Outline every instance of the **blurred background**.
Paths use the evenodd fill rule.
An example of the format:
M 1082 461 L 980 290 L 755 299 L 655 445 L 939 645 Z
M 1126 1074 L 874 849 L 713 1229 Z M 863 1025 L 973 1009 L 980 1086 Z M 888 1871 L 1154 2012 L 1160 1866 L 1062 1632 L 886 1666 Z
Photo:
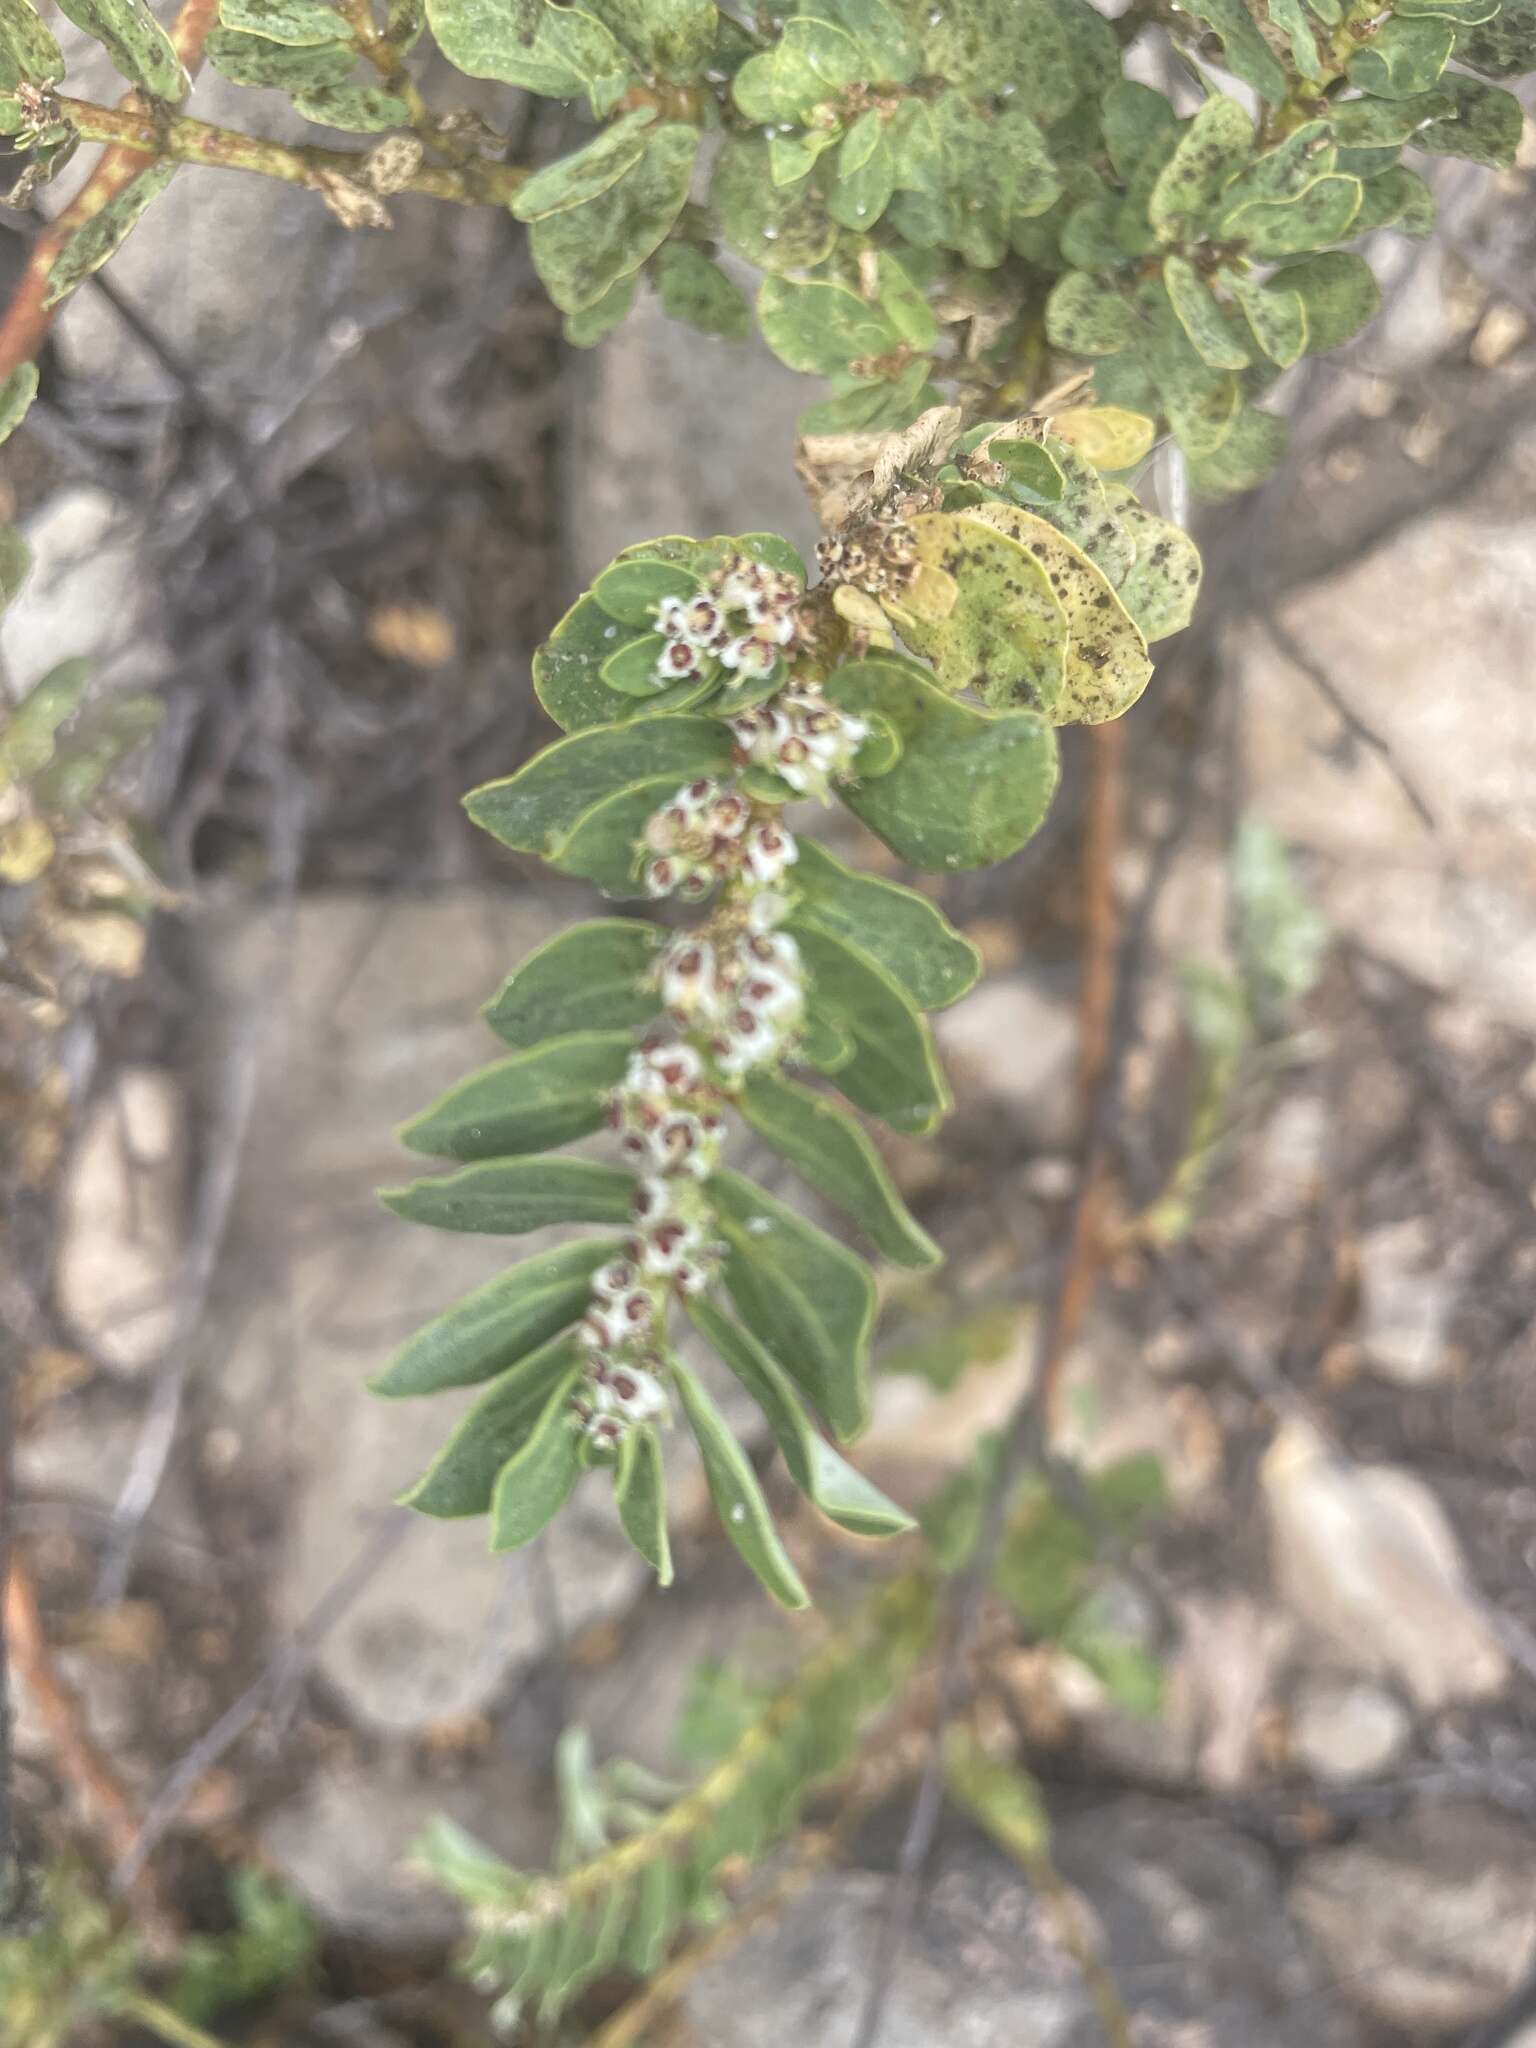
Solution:
M 393 1125 L 496 1046 L 475 1012 L 520 955 L 585 909 L 586 893 L 500 851 L 466 823 L 458 798 L 550 737 L 528 684 L 531 649 L 620 545 L 659 532 L 816 531 L 792 461 L 805 385 L 766 353 L 670 324 L 650 298 L 593 354 L 566 346 L 511 219 L 401 199 L 392 233 L 347 233 L 303 192 L 187 170 L 55 327 L 38 404 L 0 457 L 0 494 L 35 556 L 0 638 L 12 698 L 65 655 L 89 658 L 93 704 L 156 699 L 160 718 L 64 870 L 5 892 L 3 1318 L 13 1354 L 11 1536 L 34 1581 L 57 1664 L 195 1919 L 229 1924 L 220 1860 L 270 1878 L 297 1964 L 220 2017 L 227 2040 L 395 2048 L 492 2040 L 483 2001 L 449 1974 L 454 1908 L 405 1863 L 423 1822 L 448 1812 L 518 1864 L 544 1864 L 556 1834 L 552 1749 L 578 1723 L 595 1751 L 687 1776 L 688 1714 L 732 1673 L 772 1674 L 828 1624 L 778 1622 L 685 1494 L 678 1587 L 658 1595 L 597 1498 L 582 1497 L 532 1554 L 491 1559 L 481 1526 L 416 1523 L 391 1506 L 447 1425 L 368 1395 L 364 1382 L 422 1319 L 499 1268 L 498 1245 L 406 1229 L 372 1195 L 401 1172 Z M 1536 2040 L 1536 993 L 1536 141 L 1515 171 L 1436 164 L 1442 226 L 1429 244 L 1376 237 L 1387 310 L 1355 344 L 1287 379 L 1293 455 L 1250 499 L 1194 516 L 1208 559 L 1203 608 L 1127 721 L 1127 826 L 1114 880 L 1142 944 L 1115 1164 L 1127 1232 L 1068 1360 L 1060 1447 L 1090 1466 L 1155 1458 L 1163 1503 L 1099 1585 L 1123 1653 L 1119 1680 L 1015 1626 L 996 1645 L 990 1683 L 1054 1815 L 1053 1861 L 1108 1957 L 1139 2048 L 1372 2048 Z M 908 1199 L 951 1256 L 939 1280 L 890 1290 L 867 1470 L 903 1503 L 923 1499 L 1013 1407 L 1030 1368 L 1032 1319 L 1075 1177 L 1084 748 L 1069 732 L 1062 794 L 1042 834 L 1004 868 L 941 888 L 990 973 L 939 1025 L 959 1104 L 937 1141 L 887 1147 Z M 1058 1924 L 998 1846 L 952 1817 L 889 2001 L 883 2043 L 1087 2048 L 1104 2030 Z M 907 1804 L 900 1787 L 790 1903 L 689 1978 L 649 2039 L 714 2048 L 850 2040 Z M 68 1841 L 72 1789 L 46 1705 L 13 1668 L 13 1804 L 36 1854 Z M 791 1545 L 821 1589 L 871 1569 L 826 1528 L 790 1514 Z M 282 103 L 207 78 L 194 110 L 281 131 Z M 566 115 L 530 101 L 520 147 L 553 155 Z M 12 271 L 24 255 L 25 217 L 0 242 Z

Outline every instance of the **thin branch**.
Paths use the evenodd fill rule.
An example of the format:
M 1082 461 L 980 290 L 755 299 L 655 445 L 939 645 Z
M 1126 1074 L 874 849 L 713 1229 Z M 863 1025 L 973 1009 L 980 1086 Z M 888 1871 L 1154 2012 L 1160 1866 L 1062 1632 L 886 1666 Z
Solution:
M 125 1856 L 137 1839 L 141 1828 L 134 1804 L 112 1764 L 92 1738 L 80 1700 L 56 1670 L 48 1644 L 31 1575 L 21 1557 L 13 1551 L 5 1589 L 4 1619 L 8 1652 L 17 1676 L 30 1694 L 48 1734 L 52 1759 L 115 1858 Z M 144 1859 L 135 1868 L 130 1896 L 140 1927 L 155 1945 L 164 1947 L 174 1938 L 175 1922 Z
M 139 152 L 113 148 L 104 154 L 80 192 L 36 240 L 20 281 L 0 321 L 0 383 L 39 354 L 51 328 L 56 311 L 45 304 L 54 266 L 67 243 L 144 169 Z M 204 44 L 218 17 L 218 0 L 185 0 L 168 34 L 190 78 L 200 69 Z M 153 123 L 136 94 L 128 94 L 117 112 L 131 122 L 152 127 Z
M 1126 1058 L 1135 1037 L 1138 990 L 1156 908 L 1196 809 L 1191 799 L 1197 754 L 1191 749 L 1170 824 L 1157 849 L 1111 977 L 1109 996 L 1110 1029 L 1089 1112 L 1083 1165 L 1039 1321 L 1031 1380 L 1008 1423 L 976 1550 L 955 1584 L 950 1605 L 928 1748 L 872 1961 L 869 1990 L 851 2048 L 876 2048 L 895 1971 L 915 1919 L 919 1882 L 934 1840 L 943 1804 L 943 1736 L 961 1701 L 967 1649 L 975 1633 L 1005 1527 L 1009 1500 L 1018 1477 L 1044 1450 L 1047 1407 L 1059 1375 L 1065 1335 L 1075 1327 L 1090 1297 L 1100 1248 L 1098 1218 L 1102 1181 L 1118 1116 Z M 1112 790 L 1099 801 L 1100 854 L 1113 848 L 1114 834 L 1106 829 L 1118 811 Z M 1097 757 L 1099 772 L 1117 773 L 1113 755 Z M 1101 985 L 1097 974 L 1089 980 L 1097 1003 Z
M 1339 718 L 1349 734 L 1377 756 L 1426 830 L 1433 833 L 1438 831 L 1438 823 L 1426 799 L 1397 758 L 1389 742 L 1352 707 L 1327 669 L 1299 640 L 1267 602 L 1256 605 L 1256 615 L 1279 654 L 1294 668 L 1305 676 Z
M 108 107 L 62 96 L 57 102 L 61 118 L 75 127 L 84 139 L 116 144 L 115 154 L 129 151 L 135 174 L 144 167 L 139 157 L 248 172 L 304 187 L 318 189 L 328 177 L 340 176 L 367 189 L 366 166 L 368 152 L 333 150 L 310 145 L 288 146 L 186 116 L 161 121 L 130 109 Z M 421 164 L 398 189 L 459 204 L 506 205 L 529 174 L 520 167 L 487 162 L 459 168 Z

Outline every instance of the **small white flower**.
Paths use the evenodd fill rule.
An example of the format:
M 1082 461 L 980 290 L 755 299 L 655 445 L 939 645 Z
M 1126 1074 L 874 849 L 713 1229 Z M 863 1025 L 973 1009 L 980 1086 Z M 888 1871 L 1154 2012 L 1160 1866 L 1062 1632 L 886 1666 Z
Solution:
M 614 1412 L 630 1422 L 643 1421 L 665 1410 L 666 1398 L 661 1382 L 651 1373 L 631 1366 L 619 1366 L 611 1373 L 607 1386 Z
M 676 597 L 665 597 L 655 606 L 654 611 L 657 631 L 669 640 L 677 640 L 689 637 L 688 609 L 683 600 Z
M 636 1269 L 629 1260 L 617 1259 L 609 1262 L 594 1273 L 592 1283 L 593 1292 L 604 1301 L 612 1301 L 634 1286 L 637 1278 Z
M 665 1275 L 673 1274 L 680 1264 L 686 1262 L 699 1243 L 699 1233 L 694 1226 L 679 1218 L 670 1218 L 661 1221 L 650 1231 L 645 1239 L 641 1262 L 647 1272 Z
M 763 823 L 755 827 L 747 839 L 745 865 L 751 878 L 761 884 L 770 884 L 777 881 L 799 855 L 794 836 L 779 824 Z

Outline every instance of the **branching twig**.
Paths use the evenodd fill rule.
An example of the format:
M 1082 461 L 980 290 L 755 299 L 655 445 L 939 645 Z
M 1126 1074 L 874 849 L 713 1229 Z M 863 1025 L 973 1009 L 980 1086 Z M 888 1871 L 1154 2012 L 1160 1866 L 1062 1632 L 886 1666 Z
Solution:
M 0 383 L 39 353 L 52 325 L 55 310 L 45 304 L 53 269 L 65 245 L 144 169 L 141 150 L 109 148 L 79 193 L 36 241 L 18 287 L 0 320 Z M 218 0 L 185 0 L 169 33 L 171 41 L 189 76 L 195 76 L 201 64 L 204 42 L 218 20 Z M 141 132 L 155 125 L 136 94 L 128 94 L 118 110 L 100 109 L 103 116 L 124 121 Z M 109 133 L 96 139 L 112 141 L 126 139 Z
M 5 1633 L 10 1660 L 21 1683 L 26 1687 L 48 1732 L 52 1758 L 114 1857 L 124 1857 L 140 1834 L 136 1807 L 114 1768 L 90 1734 L 80 1702 L 55 1668 L 44 1630 L 32 1578 L 23 1560 L 13 1551 L 5 1591 Z M 130 1898 L 144 1935 L 157 1946 L 166 1946 L 174 1937 L 174 1922 L 145 1859 L 135 1867 Z

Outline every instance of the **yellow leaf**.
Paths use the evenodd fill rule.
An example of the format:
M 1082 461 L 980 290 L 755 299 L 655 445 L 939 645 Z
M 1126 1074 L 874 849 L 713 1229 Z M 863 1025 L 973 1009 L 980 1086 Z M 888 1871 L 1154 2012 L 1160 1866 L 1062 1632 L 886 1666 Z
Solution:
M 1051 432 L 1076 447 L 1087 460 L 1100 470 L 1117 471 L 1133 467 L 1149 453 L 1155 437 L 1155 422 L 1142 414 L 1116 406 L 1076 407 L 1056 415 L 1051 423 Z
M 22 817 L 0 830 L 0 880 L 17 885 L 33 881 L 47 869 L 53 857 L 56 844 L 46 824 L 37 817 Z

